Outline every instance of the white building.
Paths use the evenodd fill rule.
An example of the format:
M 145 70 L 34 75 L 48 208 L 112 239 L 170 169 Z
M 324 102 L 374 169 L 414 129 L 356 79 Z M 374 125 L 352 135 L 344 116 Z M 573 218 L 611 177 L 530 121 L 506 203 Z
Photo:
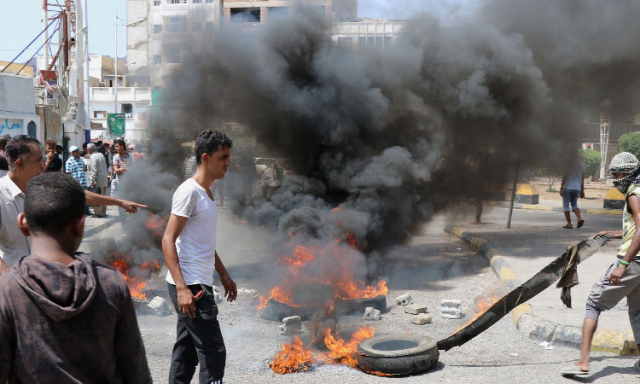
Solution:
M 127 56 L 128 66 L 127 85 L 161 87 L 170 81 L 166 78 L 177 65 L 181 63 L 189 52 L 189 48 L 182 43 L 187 36 L 187 32 L 191 33 L 190 38 L 201 37 L 203 42 L 213 33 L 219 22 L 222 12 L 221 5 L 223 0 L 127 0 Z
M 8 134 L 12 136 L 21 135 L 28 135 L 37 138 L 39 141 L 44 142 L 44 132 L 41 128 L 40 116 L 36 114 L 33 79 L 27 76 L 7 74 L 0 74 L 0 135 L 4 135 Z
M 139 143 L 147 140 L 147 130 L 149 126 L 149 116 L 151 101 L 151 89 L 148 87 L 118 87 L 118 97 L 119 112 L 125 114 L 125 141 L 128 143 Z M 92 127 L 91 136 L 92 140 L 101 140 L 107 138 L 107 113 L 115 113 L 115 88 L 105 87 L 93 87 L 90 89 L 91 111 L 91 122 Z
M 332 27 L 332 39 L 335 45 L 339 47 L 356 51 L 359 50 L 371 49 L 380 50 L 392 44 L 401 30 L 409 21 L 397 21 L 382 19 L 356 18 L 355 21 L 334 23 Z

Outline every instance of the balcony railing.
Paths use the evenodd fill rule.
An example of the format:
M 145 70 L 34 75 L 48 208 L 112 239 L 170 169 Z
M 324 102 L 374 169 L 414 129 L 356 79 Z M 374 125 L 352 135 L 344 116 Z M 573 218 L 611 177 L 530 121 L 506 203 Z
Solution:
M 151 101 L 151 89 L 147 87 L 118 87 L 118 101 Z M 115 88 L 107 87 L 92 87 L 90 90 L 90 99 L 93 101 L 111 101 L 115 100 Z

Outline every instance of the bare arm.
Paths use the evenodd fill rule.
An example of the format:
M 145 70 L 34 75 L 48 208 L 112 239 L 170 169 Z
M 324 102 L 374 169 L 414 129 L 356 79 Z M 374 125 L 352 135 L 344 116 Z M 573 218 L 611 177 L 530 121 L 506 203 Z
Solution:
M 237 299 L 237 288 L 235 282 L 231 278 L 226 269 L 224 265 L 220 259 L 216 250 L 215 257 L 215 267 L 216 271 L 219 275 L 222 284 L 225 289 L 225 297 L 227 297 L 227 301 L 231 302 Z
M 640 224 L 640 197 L 631 194 L 628 199 L 628 206 L 631 210 L 636 226 L 636 231 L 630 246 L 622 260 L 628 265 L 640 251 L 640 231 L 638 231 L 638 227 Z M 626 271 L 626 267 L 623 267 L 624 263 L 620 262 L 610 275 L 610 282 L 614 285 L 619 285 L 621 279 L 624 275 Z
M 187 286 L 181 271 L 179 263 L 179 259 L 175 243 L 182 231 L 188 219 L 184 217 L 171 214 L 162 240 L 162 247 L 165 258 L 165 262 L 170 272 L 175 284 L 178 295 L 178 302 L 180 311 L 188 317 L 195 318 L 195 303 L 193 294 Z
M 562 179 L 561 184 L 560 192 L 560 196 L 563 196 L 564 187 L 567 177 L 567 173 L 565 172 Z
M 130 213 L 137 213 L 139 208 L 145 209 L 147 206 L 133 202 L 114 198 L 108 196 L 96 194 L 85 190 L 86 202 L 87 205 L 100 206 L 116 206 L 120 207 L 124 209 Z
M 615 231 L 603 231 L 599 232 L 595 235 L 593 236 L 596 237 L 602 235 L 609 235 L 611 238 L 616 239 L 622 239 L 623 235 L 623 231 L 622 230 L 619 230 Z

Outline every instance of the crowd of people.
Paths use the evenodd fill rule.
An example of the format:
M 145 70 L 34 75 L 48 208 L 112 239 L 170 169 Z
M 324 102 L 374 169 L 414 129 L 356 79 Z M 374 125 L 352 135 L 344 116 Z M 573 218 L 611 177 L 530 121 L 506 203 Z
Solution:
M 39 141 L 32 137 L 21 135 L 0 141 L 0 159 L 6 159 L 6 174 L 0 178 L 0 346 L 0 383 L 97 383 L 101 382 L 148 383 L 152 381 L 131 295 L 123 276 L 117 270 L 91 259 L 90 255 L 77 252 L 83 238 L 87 206 L 115 205 L 132 214 L 147 206 L 117 198 L 120 183 L 134 164 L 135 154 L 131 153 L 122 140 L 115 140 L 115 153 L 111 159 L 104 145 L 90 143 L 82 150 L 74 145 L 69 150 L 70 155 L 64 164 L 55 142 L 47 141 L 43 150 Z M 217 208 L 212 188 L 214 181 L 223 179 L 230 165 L 231 140 L 220 132 L 206 131 L 198 135 L 195 148 L 195 173 L 180 185 L 173 196 L 171 214 L 161 243 L 168 270 L 166 278 L 169 294 L 178 315 L 177 338 L 173 351 L 169 383 L 189 383 L 200 365 L 200 382 L 222 384 L 227 353 L 217 317 L 218 310 L 213 291 L 214 270 L 218 275 L 228 301 L 236 300 L 238 290 L 216 251 Z M 111 182 L 112 196 L 106 196 L 109 172 L 113 175 Z

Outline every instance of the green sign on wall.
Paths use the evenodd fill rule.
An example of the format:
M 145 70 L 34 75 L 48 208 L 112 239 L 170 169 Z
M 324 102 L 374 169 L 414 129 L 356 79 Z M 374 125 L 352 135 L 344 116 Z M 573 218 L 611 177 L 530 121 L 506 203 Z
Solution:
M 114 137 L 123 137 L 125 132 L 125 118 L 124 114 L 120 113 L 116 114 L 117 113 L 108 113 L 107 116 L 107 120 L 109 136 Z

